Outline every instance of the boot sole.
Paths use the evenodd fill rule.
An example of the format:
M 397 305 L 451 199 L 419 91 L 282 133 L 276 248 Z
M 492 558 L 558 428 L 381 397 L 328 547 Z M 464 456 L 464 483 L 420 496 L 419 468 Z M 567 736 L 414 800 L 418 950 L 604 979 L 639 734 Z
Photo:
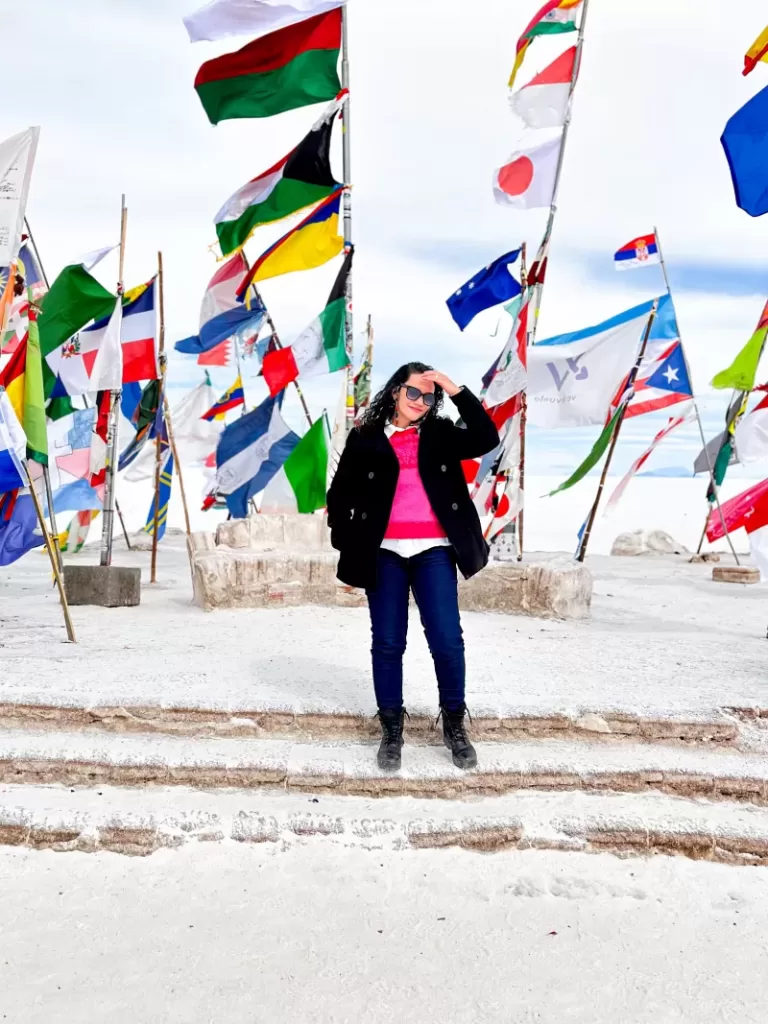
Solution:
M 390 761 L 386 762 L 378 761 L 377 762 L 379 769 L 385 772 L 395 772 L 401 770 L 401 760 L 399 760 L 395 763 Z

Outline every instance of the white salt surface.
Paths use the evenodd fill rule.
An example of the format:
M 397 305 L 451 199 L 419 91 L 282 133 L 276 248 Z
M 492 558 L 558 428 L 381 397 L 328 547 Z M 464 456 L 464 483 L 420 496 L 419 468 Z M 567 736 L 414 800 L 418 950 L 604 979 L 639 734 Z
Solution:
M 280 709 L 374 713 L 370 675 L 368 615 L 365 609 L 305 607 L 202 613 L 191 604 L 191 580 L 182 537 L 169 534 L 160 549 L 158 585 L 148 585 L 149 554 L 116 548 L 115 563 L 143 567 L 142 604 L 136 609 L 73 608 L 79 644 L 65 644 L 60 610 L 45 558 L 35 552 L 2 571 L 0 578 L 0 701 L 43 704 L 210 707 L 233 710 Z M 504 714 L 622 710 L 661 716 L 706 713 L 722 707 L 768 707 L 767 641 L 768 605 L 764 587 L 713 583 L 710 564 L 689 565 L 685 557 L 621 559 L 595 555 L 587 560 L 596 580 L 592 620 L 566 623 L 480 613 L 463 615 L 468 665 L 468 701 L 473 712 Z M 417 617 L 413 616 L 405 663 L 406 701 L 411 712 L 436 713 L 437 697 L 432 664 Z M 93 564 L 97 552 L 88 550 L 72 560 Z
M 727 867 L 675 859 L 620 860 L 605 856 L 532 852 L 482 856 L 454 850 L 395 853 L 313 845 L 282 852 L 270 846 L 184 848 L 137 861 L 110 855 L 0 851 L 0 875 L 7 880 L 0 905 L 0 1011 L 11 1024 L 134 1024 L 138 1022 L 173 1024 L 270 1024 L 417 1021 L 421 1024 L 564 1024 L 765 1024 L 768 993 L 765 964 L 768 953 L 768 876 L 764 869 Z

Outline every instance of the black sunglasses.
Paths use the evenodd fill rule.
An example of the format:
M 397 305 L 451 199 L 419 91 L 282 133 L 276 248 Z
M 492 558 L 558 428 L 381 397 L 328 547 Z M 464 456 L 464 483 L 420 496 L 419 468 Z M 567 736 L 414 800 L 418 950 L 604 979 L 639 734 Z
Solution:
M 408 400 L 414 402 L 421 399 L 426 408 L 432 408 L 435 403 L 435 394 L 432 392 L 424 393 L 414 386 L 402 385 L 400 387 L 405 389 Z

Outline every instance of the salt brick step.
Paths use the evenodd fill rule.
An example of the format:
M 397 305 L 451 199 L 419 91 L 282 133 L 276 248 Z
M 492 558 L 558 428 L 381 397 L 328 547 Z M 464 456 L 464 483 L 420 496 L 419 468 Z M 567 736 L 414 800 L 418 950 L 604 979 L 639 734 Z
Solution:
M 768 758 L 716 749 L 681 748 L 635 744 L 612 745 L 549 740 L 515 743 L 478 743 L 479 768 L 465 773 L 454 767 L 445 748 L 405 745 L 402 772 L 387 775 L 376 768 L 374 744 L 342 743 L 297 743 L 275 739 L 195 739 L 160 736 L 8 731 L 0 734 L 0 782 L 97 786 L 166 785 L 202 788 L 266 788 L 322 793 L 381 796 L 402 795 L 448 799 L 534 789 L 636 792 L 652 790 L 694 797 L 735 800 L 761 805 L 768 803 Z
M 487 853 L 511 849 L 548 849 L 646 856 L 660 853 L 737 864 L 768 864 L 768 812 L 728 802 L 708 803 L 649 793 L 631 795 L 527 792 L 463 801 L 443 802 L 392 796 L 386 803 L 372 798 L 332 796 L 313 797 L 300 793 L 256 793 L 240 790 L 210 794 L 175 788 L 75 790 L 59 786 L 0 786 L 0 844 L 43 850 L 91 852 L 102 851 L 145 856 L 158 850 L 203 843 L 277 844 L 281 850 L 300 844 L 328 842 L 371 849 L 407 850 L 454 846 Z
M 265 708 L 240 710 L 197 707 L 146 705 L 90 705 L 0 702 L 0 728 L 102 731 L 121 733 L 146 733 L 182 736 L 260 737 L 279 736 L 308 740 L 363 740 L 375 738 L 379 733 L 378 723 L 372 716 L 344 712 L 296 711 Z M 572 715 L 543 711 L 503 715 L 477 714 L 472 719 L 472 737 L 485 742 L 502 742 L 529 737 L 622 740 L 729 745 L 737 743 L 739 735 L 739 722 L 723 713 L 693 713 L 668 717 L 646 716 L 612 710 L 590 711 Z M 411 741 L 440 744 L 442 740 L 431 716 L 412 714 L 407 725 L 407 734 Z

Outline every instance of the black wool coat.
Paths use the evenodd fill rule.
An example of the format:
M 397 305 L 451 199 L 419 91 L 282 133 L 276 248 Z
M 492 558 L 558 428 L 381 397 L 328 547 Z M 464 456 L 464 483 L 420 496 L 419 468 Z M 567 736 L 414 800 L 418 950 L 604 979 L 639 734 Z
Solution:
M 383 428 L 372 431 L 353 430 L 348 439 L 327 497 L 328 522 L 331 529 L 331 543 L 340 553 L 337 575 L 344 584 L 367 589 L 376 588 L 378 554 L 388 524 L 400 469 L 397 457 Z M 460 572 L 467 579 L 487 565 L 489 548 L 483 537 L 478 514 L 471 500 L 461 465 L 462 460 L 480 457 L 493 450 L 499 442 L 498 431 L 478 399 L 463 387 L 453 398 L 464 425 L 458 426 L 445 417 L 429 417 L 421 428 L 418 462 L 421 479 L 433 510 L 453 547 Z

